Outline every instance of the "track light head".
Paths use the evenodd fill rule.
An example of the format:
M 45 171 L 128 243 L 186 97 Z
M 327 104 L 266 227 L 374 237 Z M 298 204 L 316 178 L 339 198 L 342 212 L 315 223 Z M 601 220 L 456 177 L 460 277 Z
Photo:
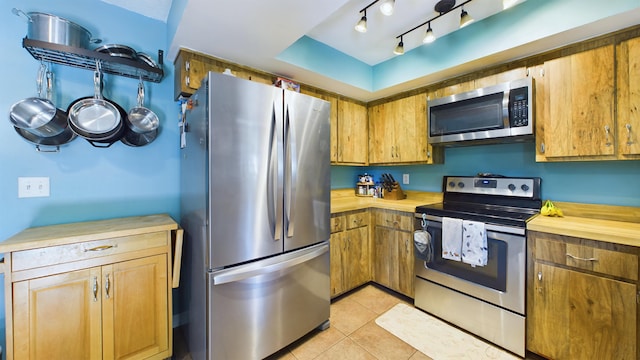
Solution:
M 357 22 L 355 26 L 355 30 L 361 33 L 366 33 L 367 29 L 367 25 L 366 10 L 365 12 L 361 19 Z
M 430 23 L 429 23 L 423 39 L 423 43 L 425 43 L 425 44 L 434 42 L 436 38 L 430 25 Z
M 462 7 L 460 22 L 460 28 L 462 28 L 472 23 L 474 20 Z
M 389 16 L 393 14 L 394 10 L 394 8 L 395 0 L 383 0 L 380 6 L 380 10 L 385 16 Z
M 396 55 L 403 55 L 404 53 L 404 46 L 402 38 L 402 35 L 398 44 L 395 48 L 393 52 Z

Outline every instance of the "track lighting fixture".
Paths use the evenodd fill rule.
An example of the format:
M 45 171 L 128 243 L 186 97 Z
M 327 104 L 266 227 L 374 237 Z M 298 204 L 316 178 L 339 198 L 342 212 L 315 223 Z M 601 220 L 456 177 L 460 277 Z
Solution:
M 395 0 L 382 0 L 382 2 L 379 8 L 382 14 L 386 15 L 384 16 L 389 16 L 393 14 L 394 10 Z
M 475 20 L 462 8 L 460 20 L 460 28 L 462 28 L 472 23 Z
M 404 54 L 404 46 L 403 41 L 403 37 L 401 34 L 400 39 L 400 40 L 398 44 L 395 48 L 393 52 L 393 53 L 397 55 L 401 55 Z
M 428 24 L 428 27 L 425 33 L 425 35 L 423 39 L 423 43 L 425 43 L 425 44 L 434 42 L 436 38 L 430 25 L 430 21 Z
M 355 26 L 355 30 L 361 33 L 365 33 L 367 30 L 367 25 L 366 8 L 364 11 L 364 14 L 361 19 L 357 22 Z
M 400 42 L 394 51 L 394 53 L 399 55 L 404 53 L 404 45 L 402 41 L 402 37 L 407 34 L 425 25 L 428 25 L 422 42 L 426 44 L 435 41 L 435 36 L 431 27 L 431 22 L 441 17 L 458 8 L 462 8 L 462 6 L 472 1 L 473 0 L 464 0 L 460 5 L 455 5 L 456 0 L 441 0 L 435 5 L 434 10 L 439 14 L 417 26 L 397 36 L 396 38 L 400 38 Z M 460 27 L 466 26 L 474 20 L 472 19 L 464 9 L 462 9 Z M 522 0 L 514 0 L 518 2 Z M 401 51 L 399 51 L 401 46 Z
M 375 0 L 360 11 L 363 15 L 360 20 L 355 24 L 355 30 L 362 33 L 365 33 L 367 29 L 367 23 L 366 10 L 373 5 L 380 1 L 381 1 L 380 8 L 381 13 L 387 16 L 393 15 L 394 10 L 395 0 Z

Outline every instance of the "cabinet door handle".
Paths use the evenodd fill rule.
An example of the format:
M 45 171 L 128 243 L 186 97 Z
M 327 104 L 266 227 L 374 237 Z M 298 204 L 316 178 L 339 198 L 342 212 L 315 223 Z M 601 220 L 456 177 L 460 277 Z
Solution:
M 606 141 L 605 146 L 611 146 L 610 135 L 610 127 L 607 125 L 605 125 L 604 128 L 605 129 Z
M 96 302 L 97 302 L 98 284 L 97 280 L 97 276 L 94 276 L 93 279 L 93 301 Z
M 583 258 L 575 256 L 571 254 L 567 253 L 566 256 L 567 257 L 568 257 L 575 260 L 586 261 L 595 262 L 599 260 L 596 258 Z
M 109 249 L 116 247 L 117 247 L 117 243 L 116 245 L 105 245 L 99 246 L 92 248 L 85 248 L 84 251 L 85 252 L 103 251 Z
M 546 144 L 542 143 L 540 145 L 540 153 L 545 153 L 545 145 Z
M 537 275 L 539 281 L 543 280 L 542 279 L 542 273 L 540 270 Z
M 109 299 L 110 295 L 109 296 L 110 286 L 110 281 L 109 274 L 106 274 L 105 277 L 105 286 L 106 298 Z
M 628 133 L 627 136 L 627 145 L 632 145 L 633 143 L 633 141 L 631 139 L 631 124 L 626 124 L 625 127 Z

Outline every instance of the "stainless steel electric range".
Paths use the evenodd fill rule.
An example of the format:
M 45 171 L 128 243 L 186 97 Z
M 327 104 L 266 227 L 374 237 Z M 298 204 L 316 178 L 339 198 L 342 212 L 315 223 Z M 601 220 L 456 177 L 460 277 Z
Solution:
M 416 207 L 415 234 L 416 255 L 415 306 L 521 356 L 525 356 L 525 282 L 526 260 L 526 221 L 539 212 L 541 205 L 540 191 L 542 179 L 531 177 L 508 177 L 491 174 L 479 174 L 475 176 L 444 176 L 443 181 L 443 203 Z

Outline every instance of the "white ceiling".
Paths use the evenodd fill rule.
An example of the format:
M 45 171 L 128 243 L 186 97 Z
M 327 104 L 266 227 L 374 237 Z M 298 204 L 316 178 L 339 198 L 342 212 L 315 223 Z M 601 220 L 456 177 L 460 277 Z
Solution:
M 374 0 L 324 0 L 320 1 L 278 0 L 261 1 L 251 0 L 184 0 L 184 11 L 172 42 L 166 54 L 169 61 L 173 61 L 180 47 L 187 48 L 315 86 L 327 89 L 366 101 L 396 93 L 417 86 L 415 81 L 373 93 L 279 60 L 277 56 L 299 39 L 305 35 L 369 65 L 374 65 L 396 56 L 392 52 L 397 43 L 397 36 L 437 15 L 433 7 L 439 0 L 396 0 L 394 15 L 388 17 L 381 14 L 376 3 L 367 10 L 368 30 L 365 34 L 354 31 L 354 26 L 361 16 L 360 11 Z M 173 0 L 101 0 L 166 22 Z M 463 7 L 477 22 L 502 10 L 502 0 L 474 0 Z M 433 21 L 431 25 L 436 35 L 440 37 L 446 33 L 457 29 L 460 17 L 460 8 Z M 624 24 L 611 24 L 604 27 L 593 27 L 590 34 L 583 31 L 570 38 L 560 39 L 564 43 L 575 41 L 612 29 L 620 29 Z M 425 28 L 421 27 L 404 36 L 405 52 L 420 45 Z M 509 52 L 509 58 L 497 56 L 487 61 L 506 61 L 531 54 L 532 48 L 524 48 Z M 535 51 L 547 50 L 538 46 Z M 485 61 L 482 66 L 490 65 Z M 634 25 L 637 20 L 630 20 Z

